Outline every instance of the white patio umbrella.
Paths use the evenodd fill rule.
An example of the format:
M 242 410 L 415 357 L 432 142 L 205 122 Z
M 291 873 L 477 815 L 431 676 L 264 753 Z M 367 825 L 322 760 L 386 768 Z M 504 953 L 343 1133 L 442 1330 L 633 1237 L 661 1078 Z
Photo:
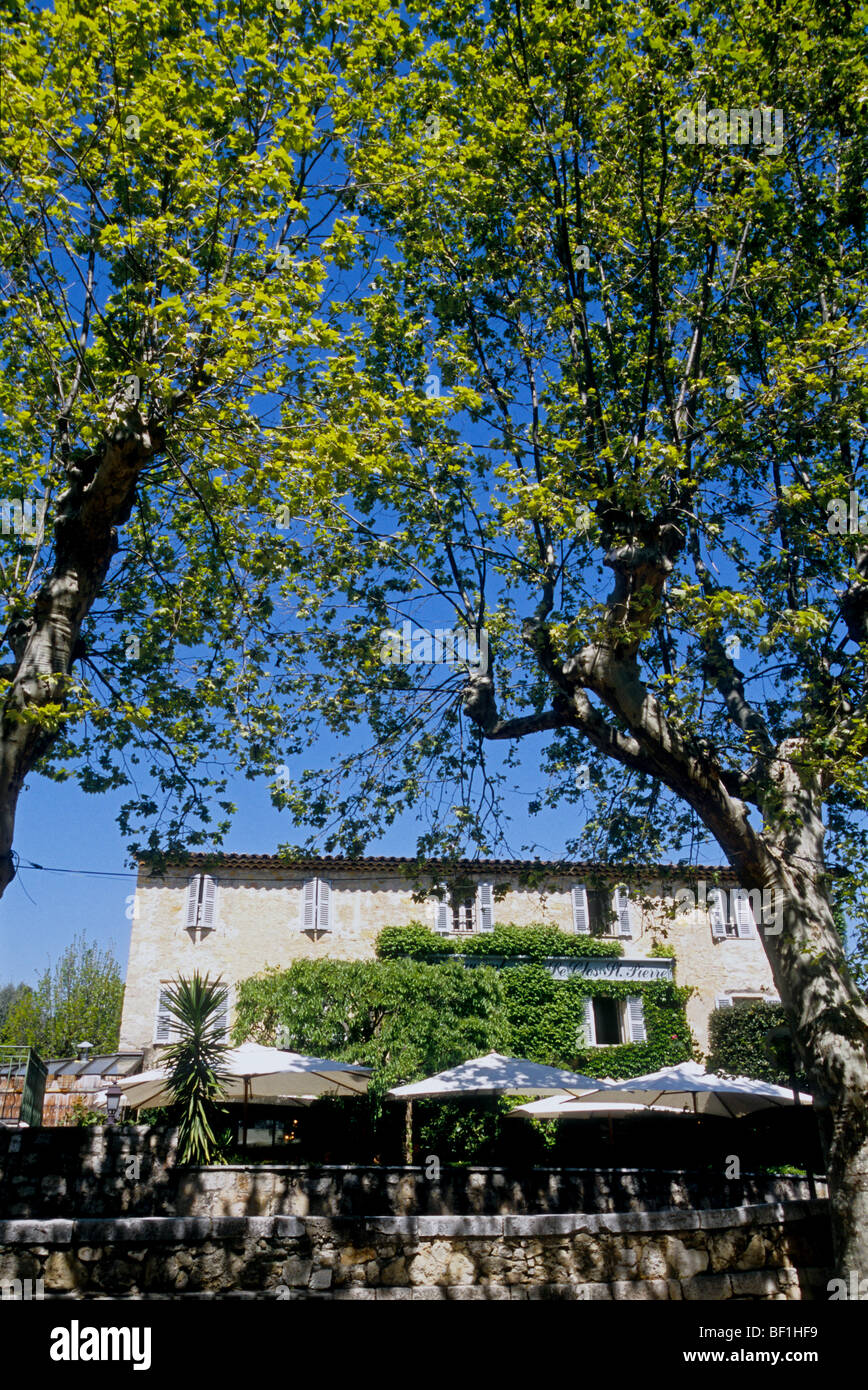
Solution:
M 656 1114 L 680 1116 L 685 1113 L 680 1107 L 658 1106 L 652 1111 L 650 1107 L 642 1103 L 601 1099 L 596 1103 L 587 1099 L 578 1100 L 571 1096 L 559 1095 L 546 1097 L 514 1108 L 508 1117 L 539 1119 L 597 1119 Z
M 249 1100 L 283 1097 L 306 1100 L 325 1095 L 357 1095 L 366 1093 L 372 1069 L 363 1066 L 313 1057 L 247 1042 L 227 1053 L 223 1069 L 225 1076 L 218 1098 L 223 1101 L 244 1100 L 246 1132 L 246 1107 Z M 133 1108 L 172 1104 L 166 1068 L 156 1068 L 119 1082 L 127 1104 Z
M 693 1114 L 734 1117 L 773 1107 L 790 1107 L 796 1104 L 813 1105 L 812 1097 L 805 1093 L 795 1093 L 787 1088 L 745 1077 L 722 1077 L 705 1071 L 697 1062 L 687 1062 L 628 1080 L 599 1082 L 594 1094 L 584 1098 L 588 1106 L 603 1105 L 615 1101 L 634 1103 L 657 1110 L 675 1109 Z M 560 1113 L 565 1116 L 568 1112 L 566 1107 Z
M 465 1095 L 526 1095 L 547 1096 L 565 1092 L 584 1094 L 597 1088 L 601 1083 L 595 1079 L 557 1067 L 549 1066 L 518 1058 L 512 1058 L 492 1052 L 419 1081 L 394 1088 L 387 1093 L 389 1098 L 409 1100 L 425 1098 L 449 1099 Z

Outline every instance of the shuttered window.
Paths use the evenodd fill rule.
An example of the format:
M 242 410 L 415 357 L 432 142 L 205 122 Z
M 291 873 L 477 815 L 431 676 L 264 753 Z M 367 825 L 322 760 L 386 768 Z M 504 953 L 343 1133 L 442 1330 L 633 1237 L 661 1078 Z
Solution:
M 301 930 L 306 931 L 332 931 L 332 894 L 331 885 L 323 880 L 311 879 L 304 882 L 301 913 Z
M 727 936 L 727 926 L 728 918 L 726 893 L 721 889 L 714 888 L 708 893 L 708 902 L 713 938 L 722 939 Z
M 494 924 L 493 917 L 494 908 L 493 887 L 492 883 L 479 883 L 477 890 L 477 908 L 478 930 L 483 933 L 489 933 L 493 931 Z
M 215 1021 L 222 1037 L 222 1041 L 228 1041 L 228 1034 L 230 1018 L 230 992 L 227 988 L 226 1000 L 220 1012 Z
M 647 1038 L 644 1010 L 644 1002 L 642 996 L 631 996 L 622 1001 L 602 995 L 587 998 L 584 1002 L 584 1024 L 585 1046 L 610 1046 L 633 1042 L 646 1042 Z
M 584 884 L 573 885 L 571 892 L 573 917 L 573 931 L 578 934 L 589 934 L 591 930 L 590 912 L 587 889 Z
M 175 1022 L 172 1015 L 167 1011 L 168 985 L 160 988 L 158 997 L 154 1041 L 158 1044 L 169 1044 L 177 1035 Z
M 185 912 L 185 929 L 194 930 L 198 927 L 202 931 L 211 931 L 216 925 L 217 890 L 216 880 L 209 875 L 201 874 L 192 877 L 188 885 Z
M 729 1007 L 733 1006 L 732 996 L 719 994 L 715 996 L 715 1008 Z
M 756 934 L 756 925 L 751 906 L 750 897 L 748 891 L 739 888 L 734 891 L 734 912 L 737 934 L 739 938 L 753 938 Z
M 435 924 L 434 928 L 436 933 L 442 935 L 448 935 L 452 929 L 452 911 L 448 893 L 443 887 L 441 897 L 435 900 L 434 907 Z
M 644 1002 L 641 996 L 632 996 L 627 998 L 627 1020 L 628 1042 L 645 1042 L 647 1039 L 644 1015 Z
M 616 925 L 615 934 L 620 937 L 632 938 L 634 934 L 633 928 L 634 918 L 634 905 L 631 901 L 629 889 L 624 885 L 619 885 L 615 890 L 613 900 L 614 913 Z
M 733 888 L 728 894 L 724 889 L 715 888 L 708 893 L 708 901 L 713 937 L 717 939 L 733 938 L 750 939 L 756 936 L 756 923 L 752 909 L 750 892 L 741 888 Z

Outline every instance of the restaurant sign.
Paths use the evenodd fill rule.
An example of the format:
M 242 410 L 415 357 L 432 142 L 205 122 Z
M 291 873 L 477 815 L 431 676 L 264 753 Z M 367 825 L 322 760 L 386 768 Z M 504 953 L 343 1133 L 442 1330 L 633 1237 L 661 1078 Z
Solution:
M 649 983 L 657 981 L 670 981 L 674 979 L 674 960 L 668 957 L 651 959 L 635 960 L 613 957 L 547 957 L 539 961 L 556 980 L 579 978 L 638 983 Z M 532 963 L 532 957 L 512 957 L 475 954 L 471 956 L 457 957 L 467 966 L 487 965 L 497 968 L 511 968 Z

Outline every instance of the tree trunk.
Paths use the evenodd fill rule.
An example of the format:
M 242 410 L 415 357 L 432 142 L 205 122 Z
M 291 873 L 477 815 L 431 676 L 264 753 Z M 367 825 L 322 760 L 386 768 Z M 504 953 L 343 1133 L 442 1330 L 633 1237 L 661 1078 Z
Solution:
M 797 1048 L 813 1086 L 826 1162 L 836 1263 L 841 1276 L 868 1271 L 868 1008 L 851 980 L 834 920 L 824 860 L 820 789 L 811 771 L 801 767 L 797 740 L 782 745 L 772 770 L 770 791 L 764 799 L 765 830 L 756 839 L 756 855 L 734 852 L 729 858 L 744 888 L 768 888 L 783 895 L 779 919 L 758 924 L 781 999 L 791 1016 Z
M 135 497 L 136 482 L 144 464 L 162 444 L 162 434 L 149 430 L 135 413 L 130 414 L 94 454 L 68 468 L 69 486 L 59 499 L 55 529 L 55 562 L 27 613 L 14 618 L 4 636 L 15 658 L 2 672 L 11 682 L 0 707 L 0 897 L 14 876 L 13 841 L 17 803 L 24 780 L 58 736 L 67 699 L 70 672 L 77 653 L 83 623 L 101 589 L 117 546 L 117 525 L 128 519 Z

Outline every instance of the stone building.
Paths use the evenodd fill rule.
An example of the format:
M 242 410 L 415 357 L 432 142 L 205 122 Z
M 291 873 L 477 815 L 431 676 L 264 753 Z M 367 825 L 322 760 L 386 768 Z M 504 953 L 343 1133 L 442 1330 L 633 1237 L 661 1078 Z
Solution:
M 287 861 L 267 854 L 192 855 L 157 874 L 142 866 L 135 896 L 120 1048 L 144 1052 L 147 1067 L 171 1037 L 171 1020 L 161 1007 L 168 982 L 193 970 L 221 976 L 229 986 L 229 1028 L 237 983 L 269 966 L 286 967 L 298 959 L 372 960 L 380 930 L 419 920 L 450 940 L 461 940 L 468 955 L 485 955 L 485 938 L 497 922 L 524 926 L 539 922 L 569 933 L 591 934 L 618 942 L 623 950 L 612 957 L 572 958 L 552 965 L 555 972 L 580 973 L 597 980 L 650 981 L 677 976 L 678 984 L 693 987 L 686 1015 L 700 1049 L 707 1048 L 709 1014 L 715 1007 L 777 997 L 760 934 L 780 930 L 780 905 L 769 896 L 742 892 L 730 870 L 660 866 L 616 867 L 580 863 L 498 860 L 464 861 L 443 871 L 431 863 L 420 876 L 414 860 L 383 856 L 362 858 L 314 857 Z M 641 995 L 619 1002 L 601 997 L 587 1005 L 587 1043 L 599 1047 L 645 1039 Z

